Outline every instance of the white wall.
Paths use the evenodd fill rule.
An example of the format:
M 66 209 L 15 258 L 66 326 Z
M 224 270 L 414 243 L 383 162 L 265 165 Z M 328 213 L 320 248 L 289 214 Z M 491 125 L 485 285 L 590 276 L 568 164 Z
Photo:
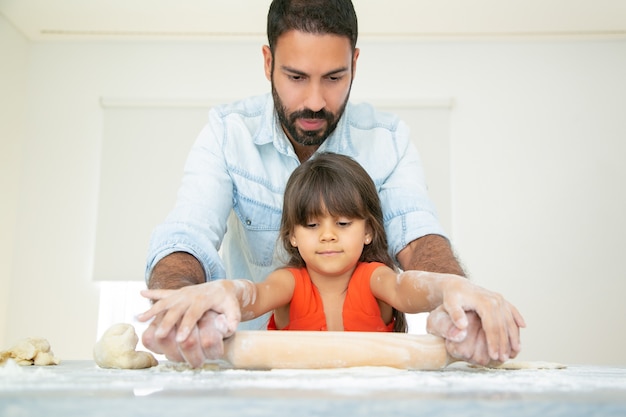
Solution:
M 353 98 L 402 99 L 455 97 L 451 121 L 453 243 L 475 282 L 501 292 L 521 309 L 530 326 L 523 334 L 523 359 L 550 360 L 572 363 L 625 364 L 622 354 L 625 280 L 615 262 L 626 248 L 621 238 L 626 228 L 620 214 L 626 211 L 623 187 L 626 171 L 616 158 L 625 154 L 626 118 L 626 40 L 566 41 L 363 41 Z M 2 285 L 10 316 L 0 318 L 0 331 L 4 321 L 6 344 L 27 336 L 40 335 L 49 338 L 56 353 L 64 359 L 89 359 L 96 334 L 99 289 L 91 280 L 95 233 L 102 113 L 99 97 L 219 100 L 225 97 L 241 97 L 269 90 L 262 70 L 261 41 L 121 42 L 69 42 L 25 43 L 17 40 L 17 56 L 28 53 L 27 96 L 22 163 L 2 170 L 22 171 L 9 186 L 9 206 L 19 209 L 15 228 L 10 245 L 3 236 L 0 243 L 15 252 L 0 266 L 3 278 L 10 274 L 10 286 Z M 0 17 L 0 35 L 11 31 Z M 19 79 L 19 67 L 6 76 Z
M 451 118 L 454 243 L 472 278 L 481 285 L 501 292 L 521 309 L 530 326 L 523 333 L 523 358 L 562 361 L 573 363 L 626 363 L 620 353 L 625 341 L 623 334 L 626 309 L 623 299 L 626 283 L 618 261 L 625 254 L 626 169 L 621 161 L 626 152 L 626 45 L 624 41 L 504 41 L 456 43 L 436 42 L 431 43 L 363 45 L 359 88 L 364 89 L 363 78 L 375 79 L 373 96 L 390 95 L 454 96 L 458 102 Z M 404 57 L 402 65 L 395 64 L 397 57 Z M 386 70 L 376 63 L 387 62 Z

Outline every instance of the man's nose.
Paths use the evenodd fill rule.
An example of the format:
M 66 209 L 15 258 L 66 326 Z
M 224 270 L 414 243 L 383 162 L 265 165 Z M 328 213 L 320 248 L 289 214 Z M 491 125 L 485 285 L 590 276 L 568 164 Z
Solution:
M 311 82 L 307 91 L 306 101 L 304 104 L 305 108 L 307 108 L 315 112 L 317 112 L 325 108 L 326 103 L 322 86 L 317 82 Z

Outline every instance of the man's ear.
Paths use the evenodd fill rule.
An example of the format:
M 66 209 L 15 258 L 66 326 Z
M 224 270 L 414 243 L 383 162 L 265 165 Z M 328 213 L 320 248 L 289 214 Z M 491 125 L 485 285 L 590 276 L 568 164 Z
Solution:
M 265 45 L 262 47 L 262 51 L 264 59 L 264 67 L 265 75 L 268 81 L 271 81 L 272 63 L 273 59 L 271 50 L 269 46 Z
M 357 62 L 360 53 L 360 49 L 359 48 L 355 48 L 352 61 L 352 80 L 354 80 L 356 72 Z

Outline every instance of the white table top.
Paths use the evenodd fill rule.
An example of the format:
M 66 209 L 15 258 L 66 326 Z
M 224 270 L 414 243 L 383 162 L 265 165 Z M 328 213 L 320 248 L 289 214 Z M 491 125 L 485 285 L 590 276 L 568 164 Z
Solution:
M 0 368 L 0 416 L 62 415 L 66 417 L 77 416 L 156 416 L 160 415 L 255 416 L 291 415 L 296 416 L 339 416 L 346 417 L 371 415 L 396 417 L 422 415 L 476 416 L 503 415 L 510 417 L 532 415 L 549 416 L 556 415 L 571 416 L 586 415 L 626 416 L 626 368 L 574 366 L 558 370 L 519 370 L 515 371 L 476 369 L 457 364 L 440 371 L 409 371 L 375 367 L 322 370 L 289 370 L 251 371 L 227 369 L 193 371 L 164 361 L 157 367 L 145 370 L 115 370 L 98 368 L 93 361 L 66 361 L 57 366 L 41 367 L 20 367 L 13 364 Z

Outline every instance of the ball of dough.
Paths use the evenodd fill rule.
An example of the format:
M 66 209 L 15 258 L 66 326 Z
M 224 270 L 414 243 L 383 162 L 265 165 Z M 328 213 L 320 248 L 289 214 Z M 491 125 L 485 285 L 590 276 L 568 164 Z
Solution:
M 150 352 L 135 351 L 138 341 L 138 337 L 133 326 L 125 323 L 120 323 L 112 326 L 106 330 L 102 337 L 96 344 L 93 351 L 94 359 L 97 365 L 102 368 L 131 369 L 142 369 L 152 367 L 158 365 L 158 362 Z

